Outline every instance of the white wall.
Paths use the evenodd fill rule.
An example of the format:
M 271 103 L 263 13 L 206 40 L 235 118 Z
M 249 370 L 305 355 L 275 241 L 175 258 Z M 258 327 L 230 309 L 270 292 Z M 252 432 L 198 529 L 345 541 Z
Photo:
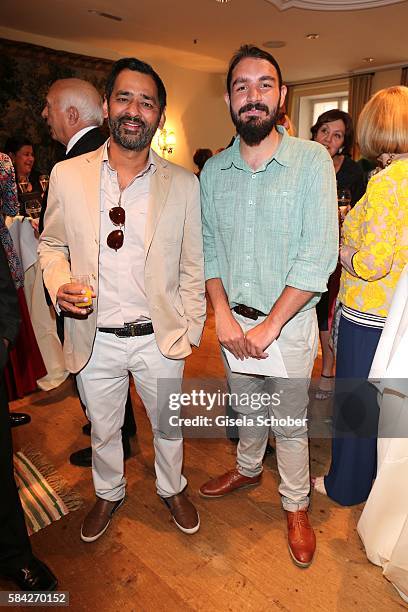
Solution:
M 224 79 L 222 75 L 183 69 L 163 62 L 152 64 L 163 80 L 167 89 L 168 99 L 166 128 L 175 131 L 177 142 L 174 154 L 170 155 L 171 160 L 190 169 L 196 169 L 192 161 L 192 156 L 197 148 L 209 148 L 214 151 L 219 148 L 227 146 L 234 133 L 234 128 L 230 118 L 228 110 L 223 98 L 224 90 Z
M 401 75 L 401 68 L 396 68 L 398 69 L 394 69 L 379 71 L 375 73 L 373 78 L 372 85 L 372 93 L 375 93 L 381 89 L 397 85 L 400 85 Z

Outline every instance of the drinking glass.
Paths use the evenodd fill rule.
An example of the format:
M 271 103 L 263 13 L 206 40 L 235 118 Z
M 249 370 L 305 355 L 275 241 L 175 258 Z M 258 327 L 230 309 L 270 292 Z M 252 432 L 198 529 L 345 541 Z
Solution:
M 81 308 L 87 308 L 92 307 L 92 294 L 93 292 L 90 285 L 90 279 L 89 275 L 75 275 L 71 277 L 71 283 L 75 283 L 83 286 L 83 288 L 86 292 L 83 296 L 82 301 L 75 303 L 75 306 Z
M 345 217 L 350 210 L 351 206 L 351 192 L 349 188 L 339 187 L 337 190 L 338 207 L 339 215 L 339 220 L 340 226 L 343 222 Z
M 20 189 L 21 193 L 26 193 L 28 192 L 29 182 L 27 178 L 22 178 L 18 181 L 18 185 Z
M 45 174 L 41 174 L 39 177 L 39 181 L 43 194 L 47 190 L 49 182 L 49 175 Z
M 41 209 L 41 199 L 31 198 L 25 204 L 25 210 L 29 218 L 36 219 L 40 217 Z

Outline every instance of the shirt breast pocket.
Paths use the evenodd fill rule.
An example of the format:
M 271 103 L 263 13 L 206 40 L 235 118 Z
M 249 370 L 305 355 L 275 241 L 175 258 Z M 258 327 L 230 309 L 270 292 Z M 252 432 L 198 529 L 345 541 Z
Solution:
M 297 221 L 299 221 L 298 216 L 299 211 L 295 210 L 295 193 L 293 190 L 277 189 L 271 189 L 266 192 L 264 211 L 260 218 L 265 224 L 270 232 L 277 234 L 290 234 Z
M 231 191 L 214 194 L 214 203 L 215 215 L 217 222 L 218 231 L 223 234 L 231 234 L 234 226 L 235 206 L 236 194 Z

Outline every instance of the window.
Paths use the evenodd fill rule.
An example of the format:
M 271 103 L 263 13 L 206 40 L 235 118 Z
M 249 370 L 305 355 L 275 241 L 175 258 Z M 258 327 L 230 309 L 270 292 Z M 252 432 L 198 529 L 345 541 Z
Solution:
M 313 115 L 312 124 L 314 125 L 321 114 L 327 111 L 334 109 L 339 109 L 343 111 L 348 112 L 348 98 L 344 97 L 336 97 L 338 98 L 325 99 L 324 101 L 314 100 L 312 102 L 312 109 Z

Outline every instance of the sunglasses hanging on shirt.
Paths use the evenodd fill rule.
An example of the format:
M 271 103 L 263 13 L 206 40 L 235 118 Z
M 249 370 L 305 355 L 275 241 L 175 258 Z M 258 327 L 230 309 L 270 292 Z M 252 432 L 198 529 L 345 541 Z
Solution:
M 112 249 L 116 250 L 120 249 L 123 245 L 124 239 L 124 229 L 126 216 L 125 209 L 121 205 L 121 197 L 120 197 L 118 205 L 113 207 L 109 211 L 109 217 L 113 224 L 120 228 L 112 231 L 111 231 L 107 237 L 107 245 Z

